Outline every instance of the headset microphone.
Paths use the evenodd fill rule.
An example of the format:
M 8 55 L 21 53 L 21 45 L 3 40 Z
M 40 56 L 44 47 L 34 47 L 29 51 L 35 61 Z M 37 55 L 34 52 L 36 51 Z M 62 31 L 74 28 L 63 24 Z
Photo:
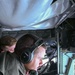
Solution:
M 31 75 L 38 75 L 38 72 L 34 70 L 30 70 L 29 73 Z

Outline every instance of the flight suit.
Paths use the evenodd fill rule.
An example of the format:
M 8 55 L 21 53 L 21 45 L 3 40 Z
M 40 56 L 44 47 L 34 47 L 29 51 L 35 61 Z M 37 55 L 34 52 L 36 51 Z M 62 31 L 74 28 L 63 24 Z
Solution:
M 20 61 L 14 53 L 4 52 L 2 53 L 0 53 L 0 75 L 25 75 L 26 74 L 25 70 L 26 71 L 24 66 L 23 63 L 20 62 Z

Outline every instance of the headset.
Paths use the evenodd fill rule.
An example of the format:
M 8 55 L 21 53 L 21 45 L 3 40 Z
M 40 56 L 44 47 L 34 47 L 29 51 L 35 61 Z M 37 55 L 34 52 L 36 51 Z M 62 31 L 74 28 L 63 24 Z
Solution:
M 44 45 L 44 43 L 43 39 L 38 39 L 40 40 L 37 40 L 31 48 L 25 48 L 25 50 L 21 53 L 20 60 L 23 61 L 21 62 L 25 64 L 30 62 L 31 61 L 32 61 L 34 55 L 34 51 L 35 51 L 37 47 L 41 46 L 43 43 Z

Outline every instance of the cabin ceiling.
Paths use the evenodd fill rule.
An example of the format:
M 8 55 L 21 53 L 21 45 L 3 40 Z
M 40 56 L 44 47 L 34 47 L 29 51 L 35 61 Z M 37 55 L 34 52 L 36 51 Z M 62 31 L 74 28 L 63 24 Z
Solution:
M 75 0 L 0 0 L 0 27 L 1 31 L 11 31 L 26 30 L 37 30 L 48 29 L 57 28 L 58 26 L 59 25 L 65 20 L 68 18 L 74 18 L 75 8 L 74 10 L 75 6 Z

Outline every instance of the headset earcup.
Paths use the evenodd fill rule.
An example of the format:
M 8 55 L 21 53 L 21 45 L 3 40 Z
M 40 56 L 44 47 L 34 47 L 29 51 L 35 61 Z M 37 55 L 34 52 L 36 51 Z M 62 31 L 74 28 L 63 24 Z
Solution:
M 25 63 L 23 64 L 28 63 L 33 59 L 33 52 L 28 51 L 30 50 L 25 50 L 21 55 L 20 60 L 21 58 L 22 63 Z

